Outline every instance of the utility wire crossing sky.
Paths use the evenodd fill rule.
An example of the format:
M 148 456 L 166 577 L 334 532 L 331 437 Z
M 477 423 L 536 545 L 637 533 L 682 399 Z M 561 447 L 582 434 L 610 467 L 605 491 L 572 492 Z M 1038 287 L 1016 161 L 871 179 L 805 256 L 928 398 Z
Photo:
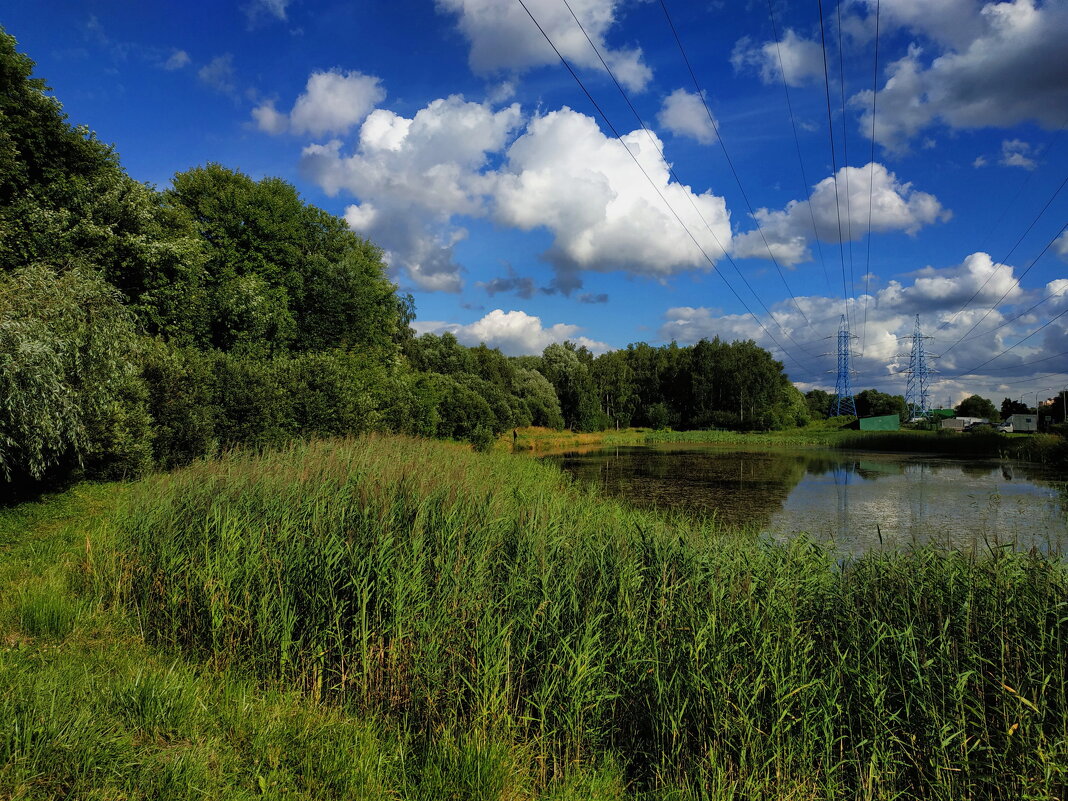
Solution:
M 703 337 L 748 338 L 771 350 L 800 388 L 834 388 L 838 323 L 844 314 L 855 343 L 853 387 L 904 393 L 909 355 L 899 340 L 912 334 L 917 313 L 930 356 L 932 404 L 955 403 L 971 393 L 1025 400 L 1055 396 L 1068 382 L 1068 97 L 1068 0 L 843 0 L 684 3 L 677 0 L 410 0 L 94 3 L 44 1 L 5 9 L 0 21 L 32 58 L 71 118 L 115 145 L 132 177 L 164 187 L 175 172 L 214 160 L 258 177 L 279 176 L 383 248 L 393 279 L 416 299 L 418 331 L 453 332 L 464 344 L 486 343 L 510 354 L 536 353 L 565 338 L 599 352 L 639 341 L 692 343 Z

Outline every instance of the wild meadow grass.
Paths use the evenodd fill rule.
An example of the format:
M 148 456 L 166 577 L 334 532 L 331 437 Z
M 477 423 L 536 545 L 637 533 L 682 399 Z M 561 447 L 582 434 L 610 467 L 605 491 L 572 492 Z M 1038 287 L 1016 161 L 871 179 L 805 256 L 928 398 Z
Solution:
M 94 535 L 90 575 L 96 598 L 130 612 L 155 649 L 184 655 L 214 675 L 249 675 L 266 686 L 297 688 L 310 706 L 371 727 L 366 754 L 399 755 L 379 785 L 383 797 L 738 799 L 1063 799 L 1068 778 L 1068 569 L 1059 557 L 1000 548 L 966 552 L 918 548 L 845 561 L 804 538 L 781 544 L 718 530 L 711 524 L 632 509 L 573 485 L 551 466 L 505 454 L 473 454 L 459 447 L 402 438 L 371 437 L 298 445 L 275 453 L 238 453 L 140 483 Z M 166 732 L 166 720 L 200 710 L 158 674 L 145 686 L 128 682 L 108 708 Z
M 673 430 L 649 431 L 644 438 L 645 443 L 703 443 L 733 445 L 776 446 L 810 445 L 833 446 L 850 432 L 821 425 L 813 425 L 808 427 L 780 431 L 758 432 L 740 432 L 719 430 L 671 431 Z
M 115 557 L 101 550 L 102 539 L 87 540 L 87 530 L 109 516 L 123 489 L 118 485 L 83 485 L 44 501 L 0 509 L 0 745 L 0 799 L 157 799 L 164 801 L 215 799 L 285 799 L 293 801 L 412 799 L 418 801 L 544 798 L 556 801 L 622 801 L 627 797 L 622 770 L 608 759 L 535 792 L 525 751 L 505 742 L 491 741 L 478 732 L 433 737 L 309 698 L 302 689 L 183 658 L 179 651 L 147 645 L 134 619 L 101 595 L 100 566 L 114 564 Z

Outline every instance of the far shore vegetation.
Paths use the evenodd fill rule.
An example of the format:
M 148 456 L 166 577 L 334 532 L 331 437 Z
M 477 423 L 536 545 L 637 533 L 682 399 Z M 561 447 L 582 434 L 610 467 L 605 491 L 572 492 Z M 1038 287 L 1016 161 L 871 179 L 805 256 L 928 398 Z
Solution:
M 599 356 L 568 342 L 519 358 L 412 329 L 416 309 L 388 278 L 381 251 L 278 178 L 254 178 L 218 163 L 189 167 L 161 190 L 130 178 L 113 149 L 67 118 L 12 37 L 0 28 L 0 799 L 347 799 L 424 801 L 1043 800 L 1065 799 L 1068 771 L 1068 566 L 1060 554 L 1004 548 L 876 550 L 848 560 L 803 536 L 783 543 L 676 513 L 645 511 L 600 496 L 532 455 L 573 448 L 664 443 L 899 450 L 1068 464 L 1064 427 L 1041 434 L 852 431 L 823 390 L 801 393 L 772 355 L 752 341 L 634 344 Z M 903 398 L 869 389 L 855 398 L 861 416 L 908 415 Z M 969 397 L 957 411 L 992 420 L 1030 408 Z M 1063 398 L 1041 409 L 1047 420 L 1064 420 Z

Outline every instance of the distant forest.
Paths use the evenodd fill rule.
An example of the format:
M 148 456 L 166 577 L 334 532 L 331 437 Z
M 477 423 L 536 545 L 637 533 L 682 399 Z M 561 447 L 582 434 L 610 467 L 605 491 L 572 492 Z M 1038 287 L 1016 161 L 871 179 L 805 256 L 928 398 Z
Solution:
M 388 280 L 380 249 L 350 231 L 343 220 L 302 201 L 294 187 L 276 178 L 253 179 L 234 169 L 211 163 L 175 175 L 168 190 L 158 191 L 127 176 L 116 152 L 83 126 L 72 126 L 13 38 L 0 29 L 0 481 L 43 481 L 73 474 L 118 478 L 173 467 L 236 445 L 269 446 L 298 437 L 384 431 L 467 440 L 484 447 L 505 430 L 530 425 L 587 430 L 632 426 L 766 430 L 797 426 L 828 413 L 827 393 L 801 394 L 789 381 L 780 362 L 753 342 L 701 341 L 692 346 L 635 344 L 600 356 L 568 343 L 549 345 L 540 356 L 509 357 L 484 346 L 466 348 L 451 335 L 413 335 L 414 303 Z

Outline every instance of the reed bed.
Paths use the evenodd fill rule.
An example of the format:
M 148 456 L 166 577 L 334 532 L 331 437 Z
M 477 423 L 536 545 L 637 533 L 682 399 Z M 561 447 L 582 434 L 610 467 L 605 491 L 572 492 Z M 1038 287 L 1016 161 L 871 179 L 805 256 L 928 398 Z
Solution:
M 650 431 L 644 438 L 644 443 L 703 443 L 733 445 L 774 446 L 788 446 L 811 445 L 833 446 L 849 433 L 840 429 L 814 425 L 803 428 L 764 432 L 740 432 L 725 430 L 663 431 Z
M 1057 556 L 1000 549 L 968 553 L 921 547 L 845 561 L 803 538 L 783 544 L 720 531 L 711 524 L 635 510 L 574 485 L 551 466 L 504 454 L 473 454 L 459 447 L 403 438 L 371 437 L 297 445 L 276 453 L 238 453 L 143 482 L 97 535 L 99 559 L 93 570 L 102 594 L 133 609 L 143 630 L 161 647 L 177 646 L 214 669 L 248 671 L 266 681 L 293 683 L 313 699 L 398 727 L 418 753 L 452 754 L 443 744 L 485 742 L 472 769 L 461 752 L 441 765 L 442 781 L 496 764 L 494 798 L 524 798 L 574 786 L 607 774 L 614 798 L 624 784 L 630 797 L 729 799 L 1063 799 L 1068 781 L 1068 570 Z

